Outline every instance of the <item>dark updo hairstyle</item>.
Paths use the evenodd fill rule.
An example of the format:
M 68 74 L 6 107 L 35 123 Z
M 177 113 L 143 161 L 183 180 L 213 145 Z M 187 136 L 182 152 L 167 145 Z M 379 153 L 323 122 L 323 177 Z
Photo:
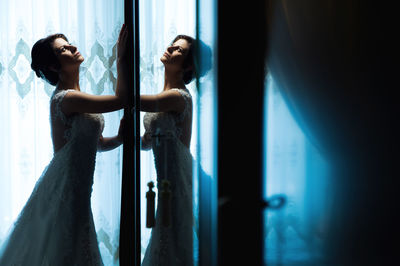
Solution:
M 174 38 L 174 39 L 171 44 L 171 45 L 175 43 L 177 41 L 181 39 L 185 40 L 189 43 L 189 47 L 188 52 L 184 60 L 183 65 L 183 69 L 188 68 L 186 67 L 192 66 L 192 68 L 184 72 L 183 76 L 183 80 L 185 84 L 189 84 L 193 79 L 195 75 L 194 55 L 195 47 L 195 41 L 192 37 L 185 35 L 179 35 Z
M 181 39 L 185 40 L 190 44 L 188 52 L 184 60 L 183 65 L 184 69 L 192 65 L 192 68 L 184 72 L 183 76 L 183 80 L 185 84 L 189 84 L 196 76 L 201 77 L 205 75 L 211 68 L 212 63 L 211 62 L 211 48 L 204 43 L 200 40 L 196 40 L 190 36 L 184 35 L 179 35 L 174 38 L 171 44 L 172 44 Z M 201 54 L 202 58 L 197 58 L 197 53 Z
M 32 62 L 31 65 L 32 71 L 33 69 L 38 77 L 43 79 L 50 84 L 54 86 L 58 83 L 59 80 L 58 73 L 50 68 L 60 69 L 60 64 L 56 55 L 52 47 L 54 40 L 58 38 L 61 38 L 68 42 L 68 40 L 66 36 L 62 34 L 54 34 L 39 40 L 33 45 L 31 53 Z

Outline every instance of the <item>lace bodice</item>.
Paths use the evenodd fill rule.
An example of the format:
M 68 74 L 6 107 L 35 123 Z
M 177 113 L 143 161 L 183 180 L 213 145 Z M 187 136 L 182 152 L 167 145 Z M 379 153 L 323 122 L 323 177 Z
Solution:
M 187 89 L 171 89 L 177 91 L 181 94 L 185 101 L 185 106 L 184 111 L 180 113 L 172 112 L 149 112 L 145 114 L 143 119 L 144 127 L 146 131 L 145 134 L 148 134 L 153 137 L 150 139 L 157 139 L 157 137 L 175 137 L 179 139 L 181 137 L 184 130 L 184 121 L 187 117 L 192 115 L 192 106 L 191 95 Z M 144 143 L 146 147 L 149 143 Z
M 75 91 L 70 89 L 68 90 L 55 90 L 50 100 L 53 111 L 51 113 L 50 119 L 53 126 L 53 130 L 57 131 L 64 131 L 63 137 L 66 143 L 67 142 L 74 138 L 75 139 L 79 139 L 83 142 L 87 141 L 92 142 L 98 140 L 99 137 L 104 128 L 104 118 L 102 114 L 88 114 L 90 113 L 77 114 L 67 117 L 61 110 L 61 103 L 65 95 L 70 91 Z M 52 132 L 54 141 L 54 136 L 55 132 Z M 62 127 L 64 129 L 58 129 Z

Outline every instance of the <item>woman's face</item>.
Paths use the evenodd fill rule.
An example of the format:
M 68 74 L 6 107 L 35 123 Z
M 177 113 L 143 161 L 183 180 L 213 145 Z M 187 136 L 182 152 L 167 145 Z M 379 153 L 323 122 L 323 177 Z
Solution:
M 190 44 L 184 39 L 179 39 L 170 46 L 168 47 L 167 48 L 165 52 L 160 59 L 163 64 L 167 67 L 173 67 L 178 69 L 182 69 L 182 66 L 190 47 Z
M 61 69 L 66 70 L 70 68 L 75 68 L 81 64 L 84 60 L 83 56 L 78 52 L 77 47 L 76 47 L 72 45 L 62 38 L 58 38 L 56 39 L 55 39 L 52 45 L 53 48 L 61 66 Z

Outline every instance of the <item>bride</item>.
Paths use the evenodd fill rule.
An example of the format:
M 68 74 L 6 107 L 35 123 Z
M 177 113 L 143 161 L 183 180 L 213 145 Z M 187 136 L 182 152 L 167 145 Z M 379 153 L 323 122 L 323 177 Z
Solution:
M 144 117 L 145 133 L 142 138 L 142 149 L 152 149 L 154 154 L 158 188 L 159 193 L 155 225 L 152 230 L 151 237 L 143 261 L 142 266 L 170 265 L 175 266 L 188 266 L 193 265 L 193 231 L 192 190 L 192 157 L 190 153 L 190 147 L 192 124 L 192 98 L 185 85 L 191 82 L 195 75 L 194 60 L 195 42 L 193 38 L 185 35 L 178 35 L 160 59 L 165 68 L 164 77 L 164 86 L 161 93 L 154 95 L 140 95 L 140 110 L 147 112 Z M 163 193 L 169 193 L 169 199 L 163 198 Z
M 0 250 L 0 266 L 19 265 L 29 265 L 33 266 L 50 265 L 70 266 L 75 265 L 103 265 L 99 251 L 90 203 L 96 154 L 97 150 L 105 151 L 118 147 L 121 143 L 121 126 L 117 136 L 109 138 L 103 137 L 101 133 L 104 127 L 104 120 L 101 113 L 114 111 L 127 106 L 127 88 L 125 68 L 123 66 L 126 55 L 127 29 L 123 25 L 118 40 L 118 50 L 117 69 L 118 73 L 117 86 L 115 95 L 101 96 L 90 95 L 80 91 L 79 80 L 79 68 L 84 59 L 75 46 L 71 45 L 63 34 L 51 35 L 36 42 L 32 49 L 32 68 L 38 77 L 42 78 L 56 87 L 50 101 L 50 112 L 51 132 L 54 150 L 54 156 L 37 182 L 32 193 Z

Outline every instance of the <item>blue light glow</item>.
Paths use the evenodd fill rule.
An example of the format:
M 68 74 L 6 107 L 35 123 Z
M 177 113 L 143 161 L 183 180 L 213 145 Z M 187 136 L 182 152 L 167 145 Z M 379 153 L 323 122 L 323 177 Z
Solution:
M 275 195 L 285 195 L 286 203 L 282 209 L 276 210 L 268 210 L 264 212 L 265 251 L 264 255 L 265 261 L 268 265 L 292 265 L 314 263 L 321 259 L 321 251 L 329 208 L 329 185 L 330 175 L 329 165 L 316 148 L 309 142 L 291 114 L 273 79 L 270 75 L 266 78 L 265 87 L 264 132 L 264 196 L 266 200 Z

